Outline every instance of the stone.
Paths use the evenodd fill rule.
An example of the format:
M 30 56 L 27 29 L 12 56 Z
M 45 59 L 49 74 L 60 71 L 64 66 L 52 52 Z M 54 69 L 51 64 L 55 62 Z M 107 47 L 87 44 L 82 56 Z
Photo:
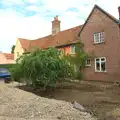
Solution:
M 85 111 L 85 108 L 81 105 L 75 101 L 73 104 L 73 108 L 77 109 L 81 111 Z

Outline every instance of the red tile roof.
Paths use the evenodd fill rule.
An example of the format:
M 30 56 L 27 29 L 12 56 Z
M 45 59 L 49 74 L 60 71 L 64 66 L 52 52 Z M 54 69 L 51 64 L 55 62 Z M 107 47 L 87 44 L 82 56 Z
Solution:
M 31 41 L 31 40 L 20 38 L 18 38 L 21 44 L 23 49 L 28 49 L 29 45 Z
M 82 27 L 82 26 L 83 25 L 79 26 L 69 29 L 62 31 L 61 31 L 55 35 L 49 35 L 45 37 L 34 40 L 30 40 L 26 39 L 18 38 L 23 48 L 27 50 L 30 50 L 35 47 L 41 48 L 44 49 L 42 48 L 56 47 L 65 45 L 70 44 L 72 44 L 78 42 L 77 37 L 78 37 L 78 33 L 79 33 Z
M 3 53 L 7 59 L 12 60 L 14 60 L 14 54 L 8 53 Z

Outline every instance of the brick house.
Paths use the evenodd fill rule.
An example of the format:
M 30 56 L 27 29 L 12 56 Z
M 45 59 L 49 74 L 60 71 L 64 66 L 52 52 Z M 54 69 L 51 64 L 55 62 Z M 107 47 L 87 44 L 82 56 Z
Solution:
M 14 54 L 8 53 L 6 53 L 0 52 L 0 64 L 11 64 L 15 63 L 14 58 Z
M 90 80 L 109 80 L 107 81 L 114 80 L 119 80 L 120 78 L 120 57 L 118 53 L 120 52 L 120 30 L 119 21 L 108 13 L 106 12 L 102 9 L 99 6 L 95 5 L 92 11 L 88 17 L 79 34 L 80 39 L 84 44 L 84 50 L 89 53 L 89 52 L 93 52 L 95 55 L 95 56 L 94 60 L 89 61 L 89 66 L 85 68 L 84 73 L 84 75 L 85 79 Z
M 94 58 L 88 58 L 86 61 L 86 67 L 83 71 L 84 79 L 89 80 L 99 80 L 108 81 L 119 80 L 120 78 L 120 57 L 118 53 L 120 52 L 120 21 L 115 18 L 98 6 L 96 4 L 84 24 L 67 30 L 61 31 L 60 30 L 60 21 L 58 20 L 58 16 L 56 16 L 52 22 L 52 34 L 45 37 L 34 40 L 28 40 L 20 38 L 18 38 L 15 49 L 15 59 L 24 53 L 24 52 L 29 51 L 34 47 L 38 47 L 44 49 L 51 47 L 55 47 L 62 50 L 67 54 L 74 54 L 75 52 L 75 44 L 80 41 L 84 44 L 84 48 L 85 52 L 90 53 L 94 53 Z M 120 6 L 119 8 L 119 13 L 120 11 Z

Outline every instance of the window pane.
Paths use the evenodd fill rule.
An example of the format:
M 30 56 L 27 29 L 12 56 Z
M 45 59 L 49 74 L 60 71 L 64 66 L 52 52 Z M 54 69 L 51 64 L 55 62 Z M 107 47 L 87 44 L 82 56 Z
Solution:
M 94 36 L 94 41 L 95 43 L 99 43 L 104 42 L 104 32 L 98 32 L 100 33 L 95 33 Z
M 90 64 L 90 59 L 87 59 L 87 64 Z
M 97 33 L 94 34 L 94 39 L 95 43 L 98 43 L 99 41 L 99 34 Z
M 106 69 L 105 62 L 101 62 L 101 71 L 106 71 Z
M 104 42 L 104 32 L 101 32 L 100 35 L 100 42 Z
M 102 58 L 101 61 L 105 61 L 105 58 Z
M 100 57 L 102 58 L 97 58 L 95 61 L 95 65 L 96 71 L 101 72 L 105 72 L 106 70 L 106 58 Z
M 99 71 L 100 71 L 100 63 L 98 61 L 96 64 L 96 70 Z
M 71 53 L 75 53 L 75 46 L 71 46 Z
M 88 58 L 86 60 L 86 65 L 91 65 L 91 60 L 92 59 Z
M 96 59 L 96 62 L 99 62 L 100 60 L 101 59 Z

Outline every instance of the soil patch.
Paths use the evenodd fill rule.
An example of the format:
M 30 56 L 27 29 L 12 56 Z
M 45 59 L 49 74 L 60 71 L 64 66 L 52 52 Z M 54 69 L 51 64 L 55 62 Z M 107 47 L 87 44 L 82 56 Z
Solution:
M 96 118 L 90 115 L 91 114 L 85 111 L 82 111 L 75 109 L 71 103 L 59 100 L 51 99 L 46 98 L 38 96 L 32 93 L 28 92 L 15 88 L 16 84 L 17 83 L 7 84 L 1 82 L 0 85 L 0 120 L 96 120 Z
M 97 116 L 98 120 L 118 120 L 118 117 L 117 117 L 113 114 L 113 110 L 120 109 L 120 87 L 112 83 L 94 82 L 82 81 L 78 83 L 74 82 L 66 82 L 59 84 L 58 84 L 57 88 L 53 91 L 49 90 L 47 91 L 43 91 L 40 89 L 38 89 L 34 90 L 33 88 L 26 86 L 19 86 L 19 90 L 20 89 L 31 92 L 37 95 L 48 98 L 53 98 L 59 100 L 64 100 L 69 102 L 74 101 L 76 101 L 82 105 L 86 108 L 88 112 L 90 112 L 95 116 Z M 119 116 L 120 116 L 120 112 L 119 115 L 117 114 Z

